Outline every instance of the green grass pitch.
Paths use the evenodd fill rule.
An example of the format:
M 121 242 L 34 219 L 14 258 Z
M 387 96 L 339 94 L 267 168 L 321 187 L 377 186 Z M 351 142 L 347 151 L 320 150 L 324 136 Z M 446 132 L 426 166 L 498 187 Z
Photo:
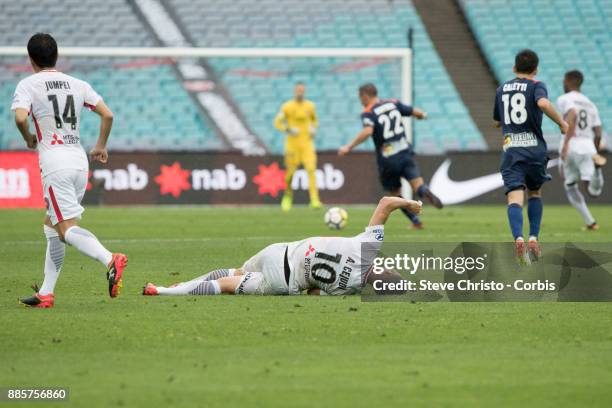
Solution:
M 69 386 L 71 401 L 33 406 L 128 407 L 198 407 L 257 406 L 265 407 L 508 406 L 611 406 L 612 400 L 612 306 L 604 303 L 362 303 L 359 297 L 201 297 L 145 298 L 139 293 L 146 280 L 166 284 L 193 277 L 214 268 L 237 266 L 266 244 L 331 233 L 322 223 L 323 213 L 300 207 L 285 215 L 276 208 L 153 207 L 149 208 L 87 208 L 82 225 L 96 233 L 109 249 L 128 253 L 130 260 L 121 297 L 109 299 L 103 267 L 69 248 L 56 292 L 56 308 L 48 310 L 30 310 L 17 305 L 16 297 L 30 294 L 29 285 L 41 281 L 45 246 L 41 224 L 42 210 L 0 210 L 0 387 Z M 386 241 L 498 241 L 510 238 L 503 204 L 495 207 L 452 207 L 439 211 L 429 208 L 424 212 L 425 231 L 411 231 L 402 215 L 394 213 L 386 229 Z M 542 241 L 612 241 L 612 206 L 599 206 L 592 209 L 603 230 L 582 233 L 579 216 L 569 206 L 545 207 Z M 349 207 L 349 225 L 341 235 L 356 235 L 366 224 L 372 209 Z

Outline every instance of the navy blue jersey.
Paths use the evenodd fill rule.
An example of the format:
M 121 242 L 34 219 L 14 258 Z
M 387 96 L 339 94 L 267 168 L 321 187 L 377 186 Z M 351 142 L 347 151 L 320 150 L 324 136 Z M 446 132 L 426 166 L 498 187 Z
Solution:
M 493 116 L 496 121 L 500 122 L 504 138 L 504 151 L 510 151 L 525 156 L 540 155 L 548 150 L 541 129 L 543 113 L 537 104 L 539 99 L 547 97 L 547 90 L 544 83 L 524 78 L 516 78 L 502 84 L 497 90 Z
M 361 116 L 362 123 L 364 127 L 373 127 L 373 132 L 372 136 L 374 143 L 378 161 L 382 160 L 401 152 L 411 152 L 411 147 L 401 118 L 412 115 L 413 108 L 394 99 L 389 100 L 378 100 L 373 104 L 365 108 Z

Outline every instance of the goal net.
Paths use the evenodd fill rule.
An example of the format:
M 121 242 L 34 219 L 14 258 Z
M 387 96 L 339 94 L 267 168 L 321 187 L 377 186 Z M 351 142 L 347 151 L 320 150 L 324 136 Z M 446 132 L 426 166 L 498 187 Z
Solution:
M 359 117 L 361 109 L 356 88 L 369 81 L 376 85 L 382 98 L 399 98 L 407 103 L 411 103 L 411 55 L 409 49 L 362 49 L 206 48 L 98 48 L 62 47 L 57 69 L 88 81 L 102 95 L 116 115 L 110 147 L 114 150 L 133 151 L 165 150 L 170 151 L 239 151 L 247 155 L 276 154 L 282 152 L 284 139 L 273 126 L 273 121 L 283 102 L 292 98 L 294 85 L 301 81 L 306 87 L 306 97 L 316 104 L 320 125 L 316 140 L 317 150 L 334 150 L 354 137 L 361 127 Z M 4 100 L 11 100 L 17 81 L 31 73 L 26 51 L 23 47 L 0 47 L 0 91 Z M 0 150 L 23 150 L 23 144 L 14 126 L 10 111 L 6 106 L 0 113 L 3 119 L 0 125 Z M 98 132 L 98 122 L 95 115 L 82 115 L 81 131 L 85 147 L 93 145 Z M 405 126 L 410 138 L 412 134 L 411 120 L 406 120 Z

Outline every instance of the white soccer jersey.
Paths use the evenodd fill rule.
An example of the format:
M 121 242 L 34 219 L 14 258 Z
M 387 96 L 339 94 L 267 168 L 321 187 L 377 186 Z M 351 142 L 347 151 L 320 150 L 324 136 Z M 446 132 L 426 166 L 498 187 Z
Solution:
M 363 289 L 362 274 L 368 270 L 382 245 L 384 234 L 384 225 L 366 227 L 365 232 L 353 237 L 348 238 L 336 237 L 315 237 L 296 242 L 289 243 L 287 252 L 291 273 L 291 281 L 289 287 L 290 294 L 297 294 L 306 289 L 320 288 L 322 294 L 335 295 L 356 294 Z
M 564 117 L 570 110 L 574 109 L 576 114 L 575 137 L 570 138 L 568 154 L 587 154 L 591 155 L 597 153 L 594 143 L 595 134 L 592 127 L 601 126 L 601 122 L 597 107 L 582 93 L 576 91 L 572 91 L 560 96 L 557 100 L 557 104 Z M 560 149 L 564 146 L 561 142 Z
M 18 83 L 14 96 L 11 109 L 23 108 L 29 111 L 32 116 L 38 140 L 39 163 L 43 177 L 56 171 L 64 169 L 87 170 L 88 164 L 87 157 L 80 143 L 80 116 L 83 107 L 94 108 L 101 98 L 88 83 L 52 69 L 45 69 L 22 80 Z

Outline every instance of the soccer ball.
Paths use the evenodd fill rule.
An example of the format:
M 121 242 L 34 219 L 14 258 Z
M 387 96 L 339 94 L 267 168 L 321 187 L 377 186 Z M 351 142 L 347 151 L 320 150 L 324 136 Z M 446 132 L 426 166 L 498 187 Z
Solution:
M 324 221 L 327 226 L 331 229 L 335 230 L 339 230 L 345 227 L 348 221 L 348 213 L 342 208 L 337 207 L 333 207 L 326 212 L 324 216 Z

